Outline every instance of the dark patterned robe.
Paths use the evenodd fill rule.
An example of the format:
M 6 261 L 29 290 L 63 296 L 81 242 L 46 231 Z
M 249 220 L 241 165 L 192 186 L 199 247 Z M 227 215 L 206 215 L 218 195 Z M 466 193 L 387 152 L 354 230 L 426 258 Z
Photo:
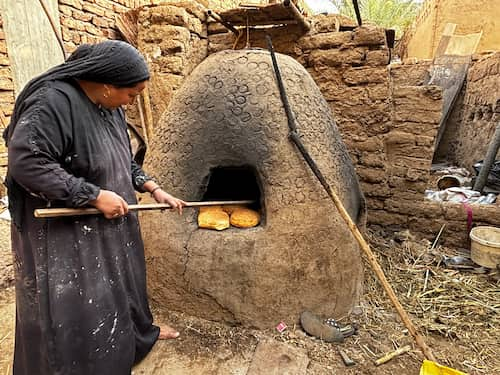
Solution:
M 50 207 L 81 207 L 97 197 L 100 188 L 113 191 L 121 196 L 130 204 L 136 203 L 135 193 L 148 178 L 132 160 L 125 119 L 121 109 L 111 111 L 100 108 L 90 101 L 76 83 L 53 81 L 47 83 L 28 98 L 24 109 L 9 143 L 9 192 L 13 205 L 12 245 L 15 257 L 17 311 L 14 374 L 105 374 L 129 374 L 133 365 L 147 354 L 157 339 L 160 330 L 154 325 L 147 301 L 144 252 L 137 214 L 132 211 L 124 217 L 110 220 L 101 215 L 81 216 L 39 219 L 33 217 L 34 208 Z

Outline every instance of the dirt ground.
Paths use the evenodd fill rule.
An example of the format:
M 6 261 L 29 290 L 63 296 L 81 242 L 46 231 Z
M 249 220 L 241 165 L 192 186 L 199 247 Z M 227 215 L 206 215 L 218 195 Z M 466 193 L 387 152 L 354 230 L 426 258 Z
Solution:
M 172 311 L 164 316 L 153 308 L 156 321 L 168 322 L 180 329 L 181 335 L 177 340 L 158 342 L 147 358 L 134 369 L 133 374 L 245 374 L 251 366 L 257 344 L 265 340 L 275 340 L 307 355 L 309 359 L 306 374 L 418 374 L 423 358 L 369 268 L 365 263 L 364 295 L 355 315 L 344 317 L 343 322 L 358 323 L 359 332 L 341 344 L 326 343 L 306 335 L 299 327 L 288 321 L 286 330 L 281 334 L 274 328 L 263 331 L 223 325 Z M 408 233 L 389 234 L 371 231 L 367 236 L 398 296 L 440 363 L 471 374 L 500 374 L 499 332 L 500 310 L 500 283 L 493 273 L 474 273 L 470 271 L 445 269 L 439 262 L 440 255 L 455 251 L 438 247 L 432 251 L 428 241 L 417 241 Z M 12 285 L 12 268 L 8 222 L 0 220 L 0 365 L 0 375 L 11 373 L 14 338 L 15 300 Z M 386 353 L 408 344 L 412 347 L 410 351 L 381 366 L 374 366 L 374 360 Z M 354 367 L 345 367 L 339 355 L 339 348 L 357 363 Z M 269 369 L 268 373 L 279 373 Z

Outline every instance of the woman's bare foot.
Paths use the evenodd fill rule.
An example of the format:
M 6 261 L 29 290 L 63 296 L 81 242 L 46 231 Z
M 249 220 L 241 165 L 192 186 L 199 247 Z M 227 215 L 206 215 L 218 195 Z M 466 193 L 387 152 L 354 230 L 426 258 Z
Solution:
M 160 326 L 160 332 L 158 338 L 158 339 L 163 340 L 170 339 L 174 339 L 178 337 L 180 335 L 178 331 L 177 331 L 173 328 L 167 325 L 164 325 Z

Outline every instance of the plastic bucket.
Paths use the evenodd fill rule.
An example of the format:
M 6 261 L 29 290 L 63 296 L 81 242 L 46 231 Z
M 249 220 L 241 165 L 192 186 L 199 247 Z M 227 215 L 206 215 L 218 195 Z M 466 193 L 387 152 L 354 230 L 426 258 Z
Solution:
M 485 226 L 479 226 L 472 229 L 470 233 L 471 243 L 471 259 L 476 263 L 484 267 L 491 268 L 495 268 L 500 262 L 500 228 Z

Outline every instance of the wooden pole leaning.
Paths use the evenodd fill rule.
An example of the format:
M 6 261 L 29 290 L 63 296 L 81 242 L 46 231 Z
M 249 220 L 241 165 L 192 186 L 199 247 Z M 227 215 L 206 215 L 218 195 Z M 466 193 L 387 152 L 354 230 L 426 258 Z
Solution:
M 289 127 L 289 137 L 298 149 L 302 156 L 325 190 L 331 199 L 356 240 L 364 253 L 372 269 L 379 280 L 400 317 L 409 332 L 413 337 L 417 345 L 428 360 L 435 361 L 435 358 L 430 348 L 426 344 L 411 321 L 407 313 L 399 301 L 394 291 L 388 281 L 383 271 L 374 254 L 360 232 L 358 228 L 351 218 L 338 196 L 331 188 L 315 162 L 310 155 L 302 142 L 297 130 L 296 120 L 287 97 L 280 71 L 274 51 L 271 38 L 266 36 L 278 87 L 287 118 Z

